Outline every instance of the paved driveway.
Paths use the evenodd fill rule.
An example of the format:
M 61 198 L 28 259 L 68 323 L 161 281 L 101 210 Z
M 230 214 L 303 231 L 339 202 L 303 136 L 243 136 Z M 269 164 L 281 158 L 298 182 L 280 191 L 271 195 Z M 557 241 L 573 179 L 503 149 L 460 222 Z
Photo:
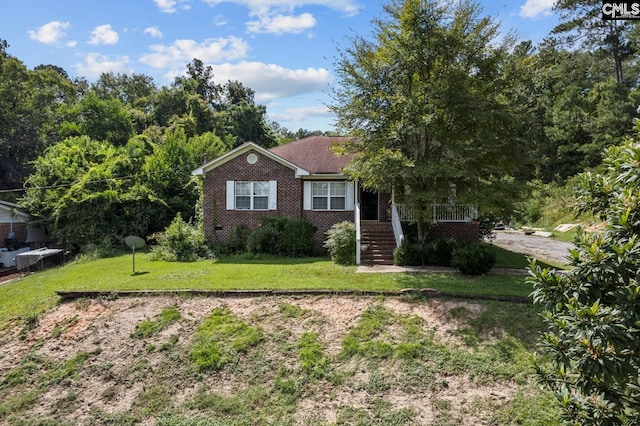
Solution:
M 573 248 L 573 244 L 544 237 L 532 235 L 525 235 L 523 231 L 514 231 L 509 230 L 505 231 L 495 231 L 496 237 L 493 243 L 498 246 L 513 252 L 522 253 L 541 260 L 563 265 L 568 263 L 569 250 Z

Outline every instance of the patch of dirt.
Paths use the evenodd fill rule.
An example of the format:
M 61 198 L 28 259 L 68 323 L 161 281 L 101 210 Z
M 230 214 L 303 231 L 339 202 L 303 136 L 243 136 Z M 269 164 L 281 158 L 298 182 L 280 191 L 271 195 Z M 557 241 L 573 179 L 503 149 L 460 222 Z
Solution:
M 385 299 L 360 297 L 310 297 L 216 298 L 210 297 L 159 296 L 112 299 L 80 300 L 63 303 L 39 317 L 37 326 L 25 333 L 21 326 L 0 331 L 0 384 L 28 358 L 49 366 L 62 365 L 82 353 L 88 354 L 79 371 L 50 384 L 39 394 L 37 402 L 23 413 L 28 417 L 52 418 L 77 424 L 93 424 L 97 412 L 114 414 L 130 412 L 141 404 L 141 398 L 153 389 L 154 380 L 171 384 L 170 399 L 175 406 L 190 400 L 202 389 L 222 395 L 238 395 L 256 378 L 275 380 L 279 370 L 296 368 L 296 343 L 304 332 L 314 331 L 322 343 L 324 353 L 332 359 L 339 356 L 343 339 L 369 307 L 381 304 L 387 309 L 402 315 L 415 315 L 421 319 L 425 332 L 433 333 L 438 342 L 449 345 L 463 346 L 456 333 L 463 326 L 449 314 L 453 308 L 464 307 L 471 317 L 485 309 L 483 304 L 442 300 L 414 301 L 392 298 Z M 374 392 L 363 389 L 371 378 L 364 361 L 359 364 L 352 361 L 342 368 L 354 368 L 354 374 L 345 376 L 342 386 L 332 386 L 323 381 L 302 394 L 297 402 L 295 417 L 301 424 L 316 418 L 325 423 L 335 422 L 342 408 L 349 405 L 369 412 L 375 400 L 383 399 L 395 410 L 412 409 L 415 424 L 430 424 L 443 412 L 455 416 L 458 425 L 482 425 L 488 415 L 480 408 L 471 408 L 476 401 L 490 401 L 485 407 L 504 406 L 515 396 L 517 386 L 509 380 L 478 385 L 465 374 L 457 376 L 435 374 L 430 385 L 417 389 L 406 389 L 396 386 L 382 387 Z M 186 349 L 193 340 L 198 326 L 213 310 L 224 306 L 249 325 L 260 328 L 268 337 L 260 350 L 272 352 L 262 364 L 243 361 L 239 364 L 210 374 L 197 374 L 185 367 L 189 362 Z M 155 335 L 145 339 L 131 338 L 138 323 L 155 317 L 170 306 L 178 309 L 182 318 Z M 300 308 L 300 316 L 287 316 L 282 313 L 283 303 Z M 380 369 L 392 383 L 397 365 L 392 362 Z M 7 395 L 0 385 L 0 399 Z M 244 364 L 253 366 L 245 370 Z

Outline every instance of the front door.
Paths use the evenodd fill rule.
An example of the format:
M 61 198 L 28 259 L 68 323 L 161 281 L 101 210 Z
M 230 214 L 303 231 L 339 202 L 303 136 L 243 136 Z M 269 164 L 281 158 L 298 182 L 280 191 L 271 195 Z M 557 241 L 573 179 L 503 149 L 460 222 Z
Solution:
M 360 194 L 361 212 L 361 220 L 378 220 L 378 192 L 375 190 L 366 189 L 362 189 Z

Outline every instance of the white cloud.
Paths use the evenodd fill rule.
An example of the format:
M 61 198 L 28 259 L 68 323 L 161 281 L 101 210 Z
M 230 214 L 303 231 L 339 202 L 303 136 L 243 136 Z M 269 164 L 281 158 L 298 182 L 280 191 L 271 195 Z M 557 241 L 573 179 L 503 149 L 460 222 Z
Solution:
M 321 117 L 326 118 L 335 116 L 325 105 L 316 105 L 314 106 L 308 106 L 287 108 L 280 112 L 273 114 L 269 114 L 271 119 L 280 122 L 303 122 L 312 117 Z
M 173 0 L 154 0 L 154 1 L 159 9 L 163 12 L 168 13 L 172 13 L 176 11 L 175 6 L 177 1 Z
M 332 79 L 330 72 L 323 68 L 289 69 L 273 64 L 266 64 L 258 62 L 241 62 L 236 64 L 230 64 L 212 65 L 216 83 L 223 84 L 230 80 L 236 80 L 255 91 L 256 97 L 256 102 L 263 104 L 275 99 L 292 97 L 308 93 L 317 92 L 327 89 Z
M 232 3 L 247 6 L 253 14 L 262 14 L 268 11 L 279 10 L 284 10 L 293 11 L 296 7 L 309 6 L 322 6 L 342 12 L 348 15 L 355 15 L 359 13 L 360 7 L 355 0 L 202 0 L 206 3 L 213 5 L 224 3 Z
M 293 33 L 299 33 L 314 27 L 316 23 L 315 17 L 308 13 L 304 13 L 297 16 L 287 16 L 283 15 L 269 16 L 262 16 L 256 21 L 247 22 L 248 31 L 254 33 L 270 33 L 274 34 Z
M 215 26 L 220 27 L 225 26 L 228 22 L 224 15 L 217 15 L 213 18 L 213 22 Z
M 155 26 L 153 27 L 149 27 L 144 30 L 144 34 L 147 34 L 154 38 L 162 38 L 163 35 L 159 27 Z
M 549 15 L 554 4 L 556 0 L 527 0 L 525 4 L 521 6 L 519 16 L 527 18 L 534 18 L 542 14 L 545 15 Z
M 67 22 L 56 21 L 52 21 L 45 24 L 35 30 L 31 30 L 27 31 L 31 39 L 33 39 L 46 44 L 52 44 L 57 42 L 61 39 L 66 35 L 66 31 L 71 25 Z
M 153 52 L 142 56 L 139 61 L 154 68 L 162 68 L 167 69 L 185 67 L 187 63 L 196 58 L 204 62 L 218 62 L 239 59 L 245 57 L 249 48 L 248 44 L 242 39 L 235 37 L 229 37 L 227 38 L 209 39 L 199 43 L 193 40 L 177 40 L 171 45 L 153 45 L 150 47 Z
M 102 44 L 113 45 L 117 43 L 119 39 L 118 33 L 112 29 L 110 24 L 106 24 L 99 26 L 95 27 L 93 31 L 91 32 L 92 36 L 88 43 L 91 44 L 98 45 Z
M 175 13 L 177 10 L 177 6 L 180 6 L 181 9 L 189 9 L 190 7 L 187 0 L 154 0 L 156 5 L 162 12 L 169 13 Z
M 357 15 L 361 9 L 356 0 L 201 0 L 212 6 L 224 3 L 230 3 L 243 6 L 249 9 L 249 15 L 257 19 L 247 22 L 247 28 L 250 33 L 270 33 L 274 34 L 293 33 L 299 33 L 312 28 L 316 25 L 316 19 L 310 13 L 294 14 L 296 8 L 307 6 L 321 6 L 336 10 L 350 16 Z
M 124 74 L 131 74 L 135 71 L 128 67 L 129 59 L 128 57 L 120 57 L 114 60 L 112 60 L 107 56 L 96 53 L 90 53 L 85 56 L 84 62 L 75 64 L 76 73 L 89 79 L 93 79 L 98 78 L 101 74 L 110 72 Z

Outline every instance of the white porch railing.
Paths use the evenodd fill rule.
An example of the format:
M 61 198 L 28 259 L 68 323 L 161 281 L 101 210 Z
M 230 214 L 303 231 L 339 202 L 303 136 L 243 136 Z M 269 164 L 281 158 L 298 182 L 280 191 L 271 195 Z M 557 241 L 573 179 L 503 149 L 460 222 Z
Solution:
M 429 206 L 430 214 L 430 218 L 432 222 L 469 222 L 478 218 L 478 210 L 476 206 L 469 205 L 449 204 L 434 204 Z M 399 204 L 398 203 L 397 208 L 400 222 L 409 222 L 416 221 L 415 208 Z
M 356 264 L 360 266 L 361 260 L 361 221 L 360 216 L 361 218 L 360 204 L 356 202 L 355 207 L 355 214 L 356 236 Z
M 396 247 L 400 247 L 404 238 L 400 217 L 396 204 L 392 204 L 391 209 L 391 214 L 392 218 L 391 220 L 395 238 L 396 242 Z

